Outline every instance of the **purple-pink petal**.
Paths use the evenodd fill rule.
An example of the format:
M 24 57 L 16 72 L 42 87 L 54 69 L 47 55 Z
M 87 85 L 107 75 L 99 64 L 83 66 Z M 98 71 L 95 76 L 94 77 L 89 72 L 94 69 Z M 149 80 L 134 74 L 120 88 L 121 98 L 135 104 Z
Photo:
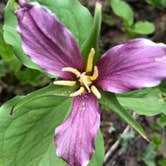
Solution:
M 96 97 L 91 94 L 83 94 L 85 95 L 75 97 L 73 98 L 73 102 L 72 111 L 70 115 L 65 121 L 65 122 L 58 127 L 55 131 L 55 141 L 57 149 L 56 150 L 57 156 L 61 157 L 62 158 L 71 166 L 86 166 L 91 158 L 93 154 L 94 150 L 94 142 L 97 135 L 98 130 L 100 122 L 99 104 L 98 103 Z
M 55 15 L 47 9 L 43 7 L 38 4 L 33 4 L 27 3 L 23 0 L 19 1 L 21 7 L 16 13 L 18 20 L 18 31 L 21 36 L 22 40 L 23 48 L 24 52 L 31 58 L 33 62 L 37 64 L 43 69 L 49 73 L 66 79 L 72 78 L 71 74 L 66 72 L 61 71 L 63 67 L 73 67 L 81 71 L 83 70 L 83 60 L 78 46 L 76 40 L 72 34 L 63 24 L 59 22 Z
M 162 44 L 157 44 L 147 39 L 143 39 L 139 39 L 131 40 L 125 44 L 119 45 L 107 51 L 102 57 L 97 64 L 99 71 L 99 77 L 96 82 L 96 86 L 97 86 L 104 90 L 117 93 L 121 93 L 126 92 L 144 87 L 152 87 L 158 85 L 162 80 L 166 79 L 166 45 Z

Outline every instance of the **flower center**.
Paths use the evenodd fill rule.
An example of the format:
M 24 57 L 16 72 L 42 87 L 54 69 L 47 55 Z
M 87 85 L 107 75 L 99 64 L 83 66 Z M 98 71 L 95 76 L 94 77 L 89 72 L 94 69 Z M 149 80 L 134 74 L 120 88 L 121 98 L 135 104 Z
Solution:
M 99 100 L 101 97 L 101 95 L 97 88 L 93 85 L 93 81 L 95 81 L 98 77 L 98 70 L 97 66 L 94 66 L 93 68 L 93 61 L 95 52 L 93 48 L 92 48 L 89 54 L 86 68 L 85 72 L 81 73 L 76 69 L 71 67 L 66 67 L 62 69 L 62 71 L 67 72 L 69 72 L 75 75 L 77 79 L 76 81 L 61 80 L 55 81 L 54 82 L 55 85 L 72 86 L 76 86 L 74 85 L 79 84 L 80 86 L 80 88 L 76 91 L 74 93 L 70 94 L 71 97 L 81 95 L 84 93 L 88 92 L 89 93 L 93 93 Z
M 91 81 L 90 76 L 87 75 L 86 72 L 83 72 L 80 76 L 79 81 L 81 86 L 84 86 L 88 91 L 89 93 L 90 91 L 90 89 L 89 88 L 92 83 L 92 79 Z

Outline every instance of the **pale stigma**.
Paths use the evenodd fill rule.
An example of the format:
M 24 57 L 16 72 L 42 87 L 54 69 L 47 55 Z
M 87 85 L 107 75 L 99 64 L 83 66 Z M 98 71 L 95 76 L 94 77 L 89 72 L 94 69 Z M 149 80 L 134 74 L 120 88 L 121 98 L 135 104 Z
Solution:
M 75 74 L 77 78 L 79 78 L 81 74 L 77 69 L 70 67 L 66 67 L 62 68 L 62 71 L 69 72 Z
M 59 81 L 54 81 L 53 84 L 56 85 L 68 86 L 71 87 L 76 85 L 76 81 L 70 81 L 66 80 L 68 81 L 62 80 L 57 80 Z
M 98 77 L 98 70 L 97 66 L 94 66 L 94 71 L 92 76 L 90 76 L 90 80 L 93 81 L 97 79 Z
M 101 95 L 98 89 L 93 85 L 92 84 L 91 89 L 92 93 L 98 98 L 96 99 L 100 99 L 101 97 Z
M 86 72 L 91 72 L 93 68 L 93 61 L 95 52 L 94 48 L 91 48 L 91 50 L 89 54 L 86 68 Z
M 70 97 L 80 96 L 81 95 L 85 92 L 85 88 L 81 86 L 80 89 L 79 89 L 73 93 L 70 94 Z

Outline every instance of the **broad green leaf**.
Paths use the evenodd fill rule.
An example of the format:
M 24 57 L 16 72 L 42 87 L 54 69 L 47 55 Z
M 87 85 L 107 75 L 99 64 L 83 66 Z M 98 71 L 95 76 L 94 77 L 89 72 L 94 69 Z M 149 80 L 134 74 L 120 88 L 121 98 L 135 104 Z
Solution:
M 45 84 L 44 85 L 50 81 L 47 77 L 43 77 L 45 76 L 40 72 L 37 70 L 35 70 L 27 68 L 23 68 L 22 70 L 16 72 L 15 75 L 20 82 L 20 84 L 26 85 L 24 84 L 29 84 L 33 86 L 37 86 L 41 85 Z
M 89 51 L 90 53 L 91 48 L 94 48 L 96 53 L 95 54 L 95 58 L 94 56 L 95 62 L 96 62 L 99 57 L 99 52 L 98 41 L 101 27 L 102 13 L 102 7 L 100 3 L 96 3 L 95 13 L 93 26 L 91 30 L 91 32 L 88 38 L 83 44 L 81 48 L 81 52 L 83 56 L 84 60 L 84 62 L 86 62 L 88 57 Z
M 166 114 L 166 102 L 164 98 L 162 98 L 162 92 L 158 89 L 160 88 L 147 88 L 145 89 L 138 90 L 131 92 L 130 92 L 123 94 L 117 95 L 119 101 L 126 109 L 130 109 L 134 111 L 138 114 L 142 115 L 146 115 L 150 116 L 159 114 L 163 112 L 163 113 L 165 112 Z
M 132 31 L 137 34 L 147 35 L 148 34 L 154 33 L 155 29 L 155 25 L 151 22 L 147 21 L 139 21 L 135 23 L 133 27 Z
M 13 112 L 17 111 L 18 108 L 22 107 L 27 104 L 33 101 L 33 100 L 40 99 L 42 97 L 49 97 L 56 96 L 69 97 L 69 94 L 73 92 L 75 89 L 75 87 L 70 88 L 61 86 L 60 86 L 51 85 L 36 91 L 29 94 L 21 100 L 18 101 L 13 107 L 11 111 Z
M 113 111 L 118 115 L 132 127 L 144 138 L 147 139 L 146 133 L 145 133 L 143 129 L 135 119 L 121 106 L 116 97 L 115 94 L 112 93 L 102 92 L 102 97 L 100 101 L 99 99 L 100 104 L 103 105 L 108 109 Z
M 3 35 L 2 28 L 0 25 L 0 57 L 2 57 L 4 63 L 8 66 L 11 71 L 15 72 L 19 70 L 21 66 L 21 64 L 19 60 L 15 57 L 14 52 L 12 47 L 6 44 L 3 38 Z
M 133 23 L 134 18 L 134 14 L 132 9 L 125 1 L 121 0 L 110 0 L 110 5 L 114 13 L 118 16 L 124 21 L 125 25 L 126 26 L 128 27 L 132 25 Z
M 50 10 L 56 14 L 60 21 L 61 21 L 69 28 L 76 38 L 80 46 L 83 44 L 83 43 L 88 37 L 90 33 L 92 26 L 93 22 L 92 21 L 92 17 L 88 10 L 84 7 L 82 6 L 78 0 L 37 0 L 40 4 L 45 6 L 49 8 Z M 5 23 L 3 28 L 4 30 L 4 38 L 7 43 L 13 46 L 17 57 L 23 62 L 23 64 L 30 68 L 41 70 L 40 68 L 29 59 L 27 55 L 25 55 L 22 49 L 21 45 L 21 41 L 20 37 L 16 31 L 17 25 L 17 19 L 15 15 L 15 11 L 18 7 L 18 6 L 15 2 L 15 0 L 9 0 L 5 11 Z
M 0 112 L 0 165 L 7 166 L 23 166 L 21 165 L 30 166 L 36 166 L 40 165 L 43 160 L 49 152 L 51 144 L 53 143 L 54 135 L 54 130 L 56 126 L 60 124 L 69 113 L 71 109 L 71 99 L 63 96 L 43 96 L 33 100 L 25 105 L 19 107 L 17 111 L 11 116 L 10 114 L 11 106 L 15 103 L 10 103 L 15 101 L 13 100 L 1 107 Z M 59 158 L 55 164 L 51 165 L 45 164 L 49 166 L 53 166 L 58 163 Z M 55 150 L 54 150 L 54 156 L 56 159 Z
M 64 119 L 68 116 L 71 110 L 71 103 L 72 99 L 66 96 L 65 88 L 61 89 L 51 86 L 45 88 L 32 93 L 24 97 L 17 97 L 9 101 L 0 108 L 0 165 L 7 166 L 45 166 L 56 166 L 54 165 L 63 166 L 67 166 L 65 162 L 58 158 L 55 153 L 54 137 L 54 133 L 55 127 L 62 123 Z M 102 136 L 100 132 L 99 133 L 95 145 L 96 151 L 89 165 L 90 166 L 101 166 L 103 161 L 104 155 L 104 145 Z M 16 110 L 11 116 L 10 113 L 14 106 Z
M 1 77 L 5 76 L 6 72 L 5 66 L 2 60 L 0 58 L 0 77 Z M 0 92 L 1 92 L 1 91 L 0 90 Z

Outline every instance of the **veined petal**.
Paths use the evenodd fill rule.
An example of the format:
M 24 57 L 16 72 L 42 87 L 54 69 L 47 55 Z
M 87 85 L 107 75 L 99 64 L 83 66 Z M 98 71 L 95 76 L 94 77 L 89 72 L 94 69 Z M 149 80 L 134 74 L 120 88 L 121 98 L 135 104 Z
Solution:
M 86 166 L 91 158 L 93 154 L 94 150 L 94 142 L 97 135 L 98 130 L 100 122 L 100 118 L 99 107 L 97 100 L 95 96 L 91 94 L 85 94 L 81 96 L 74 97 L 73 102 L 72 110 L 71 114 L 64 123 L 57 128 L 56 127 L 55 134 L 55 141 L 57 149 L 57 152 L 56 152 L 58 156 L 63 158 L 70 166 Z
M 143 39 L 139 39 L 131 40 L 125 44 L 119 45 L 107 51 L 102 57 L 99 61 L 97 65 L 99 72 L 99 76 L 96 82 L 96 86 L 97 86 L 104 90 L 117 93 L 121 93 L 126 92 L 144 87 L 152 87 L 158 85 L 162 80 L 166 79 L 166 45 L 162 44 L 161 43 L 157 44 L 147 39 Z
M 79 48 L 75 39 L 71 32 L 61 23 L 58 20 L 54 14 L 50 11 L 44 7 L 43 7 L 36 3 L 35 4 L 27 3 L 23 0 L 19 0 L 21 8 L 16 11 L 16 13 L 18 20 L 18 31 L 21 36 L 22 40 L 23 48 L 24 52 L 31 58 L 33 62 L 37 64 L 43 69 L 49 73 L 54 75 L 59 76 L 65 79 L 68 79 L 72 77 L 72 73 L 63 72 L 61 68 L 68 67 L 72 67 L 82 71 L 83 67 L 83 60 Z

